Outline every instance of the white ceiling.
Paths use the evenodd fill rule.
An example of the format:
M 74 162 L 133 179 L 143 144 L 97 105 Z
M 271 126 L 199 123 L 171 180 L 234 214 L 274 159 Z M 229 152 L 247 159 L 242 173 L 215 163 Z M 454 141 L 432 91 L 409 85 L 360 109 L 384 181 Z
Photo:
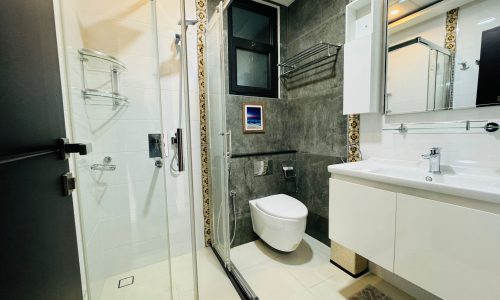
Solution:
M 389 22 L 396 20 L 402 17 L 417 11 L 424 7 L 434 3 L 439 2 L 438 0 L 389 0 L 389 14 L 388 16 Z

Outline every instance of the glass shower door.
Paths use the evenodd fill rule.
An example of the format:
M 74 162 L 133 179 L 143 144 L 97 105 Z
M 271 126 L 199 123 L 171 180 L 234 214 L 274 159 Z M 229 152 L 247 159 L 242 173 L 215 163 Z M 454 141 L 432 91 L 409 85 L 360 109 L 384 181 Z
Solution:
M 67 88 L 66 107 L 73 141 L 92 144 L 93 150 L 90 155 L 76 158 L 74 164 L 78 186 L 77 193 L 86 279 L 86 292 L 89 299 L 172 299 L 172 292 L 166 186 L 165 179 L 163 128 L 156 20 L 156 1 L 125 1 L 65 0 L 59 1 L 65 62 Z
M 226 267 L 230 268 L 230 254 L 229 220 L 228 216 L 229 210 L 227 189 L 228 191 L 228 168 L 230 137 L 230 132 L 226 131 L 224 72 L 223 27 L 222 2 L 217 8 L 215 13 L 207 27 L 206 39 L 207 51 L 207 89 L 209 116 L 210 164 L 211 176 L 212 222 L 213 220 L 212 228 L 213 236 L 212 245 L 222 259 Z
M 225 105 L 226 97 L 225 53 L 223 24 L 224 18 L 224 4 L 220 2 L 207 27 L 206 35 L 207 63 L 207 82 L 209 133 L 211 182 L 212 239 L 212 245 L 224 263 L 226 269 L 248 299 L 257 299 L 257 297 L 242 275 L 231 261 L 230 252 L 232 244 L 229 223 L 230 219 L 228 183 L 232 151 L 231 146 L 231 132 L 226 129 L 226 109 Z

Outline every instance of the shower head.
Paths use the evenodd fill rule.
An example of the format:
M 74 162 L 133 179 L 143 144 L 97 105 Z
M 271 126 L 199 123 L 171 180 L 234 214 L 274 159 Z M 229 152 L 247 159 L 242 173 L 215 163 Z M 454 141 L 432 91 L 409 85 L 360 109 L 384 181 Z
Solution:
M 186 20 L 185 23 L 186 21 L 186 26 L 189 26 L 194 25 L 198 23 L 198 20 Z M 180 22 L 179 20 L 178 25 L 181 25 L 181 21 Z

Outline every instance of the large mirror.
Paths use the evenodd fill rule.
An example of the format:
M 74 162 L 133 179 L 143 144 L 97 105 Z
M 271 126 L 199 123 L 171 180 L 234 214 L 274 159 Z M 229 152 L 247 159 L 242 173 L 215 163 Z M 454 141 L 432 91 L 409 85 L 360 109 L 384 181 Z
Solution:
M 385 110 L 386 114 L 400 114 L 496 105 L 500 105 L 500 0 L 388 0 L 388 35 L 386 97 Z

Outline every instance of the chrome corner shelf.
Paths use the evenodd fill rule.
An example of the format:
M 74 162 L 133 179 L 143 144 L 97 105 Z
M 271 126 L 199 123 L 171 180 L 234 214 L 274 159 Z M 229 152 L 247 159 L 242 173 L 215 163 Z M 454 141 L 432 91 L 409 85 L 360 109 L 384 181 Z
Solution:
M 125 65 L 115 57 L 93 49 L 82 48 L 78 50 L 80 57 L 82 72 L 82 78 L 83 84 L 82 93 L 84 98 L 87 99 L 95 97 L 112 99 L 114 106 L 127 102 L 127 97 L 119 92 L 119 75 L 127 69 Z M 97 84 L 98 88 L 94 87 L 89 87 L 87 80 L 90 74 L 98 74 L 101 73 L 109 74 L 103 77 Z M 101 69 L 100 63 L 97 65 L 93 64 L 87 65 L 89 62 L 89 57 L 105 64 Z M 106 86 L 106 89 L 102 89 L 101 86 Z
M 313 46 L 302 51 L 288 59 L 287 59 L 277 65 L 280 67 L 280 77 L 287 77 L 300 70 L 314 65 L 329 58 L 337 56 L 339 51 L 343 46 L 340 44 L 334 44 L 323 42 L 321 42 Z
M 464 121 L 436 122 L 401 123 L 399 124 L 389 124 L 387 128 L 382 128 L 383 131 L 399 133 L 399 134 L 418 133 L 492 133 L 497 132 L 500 128 L 499 124 L 495 121 L 481 120 L 466 120 Z

